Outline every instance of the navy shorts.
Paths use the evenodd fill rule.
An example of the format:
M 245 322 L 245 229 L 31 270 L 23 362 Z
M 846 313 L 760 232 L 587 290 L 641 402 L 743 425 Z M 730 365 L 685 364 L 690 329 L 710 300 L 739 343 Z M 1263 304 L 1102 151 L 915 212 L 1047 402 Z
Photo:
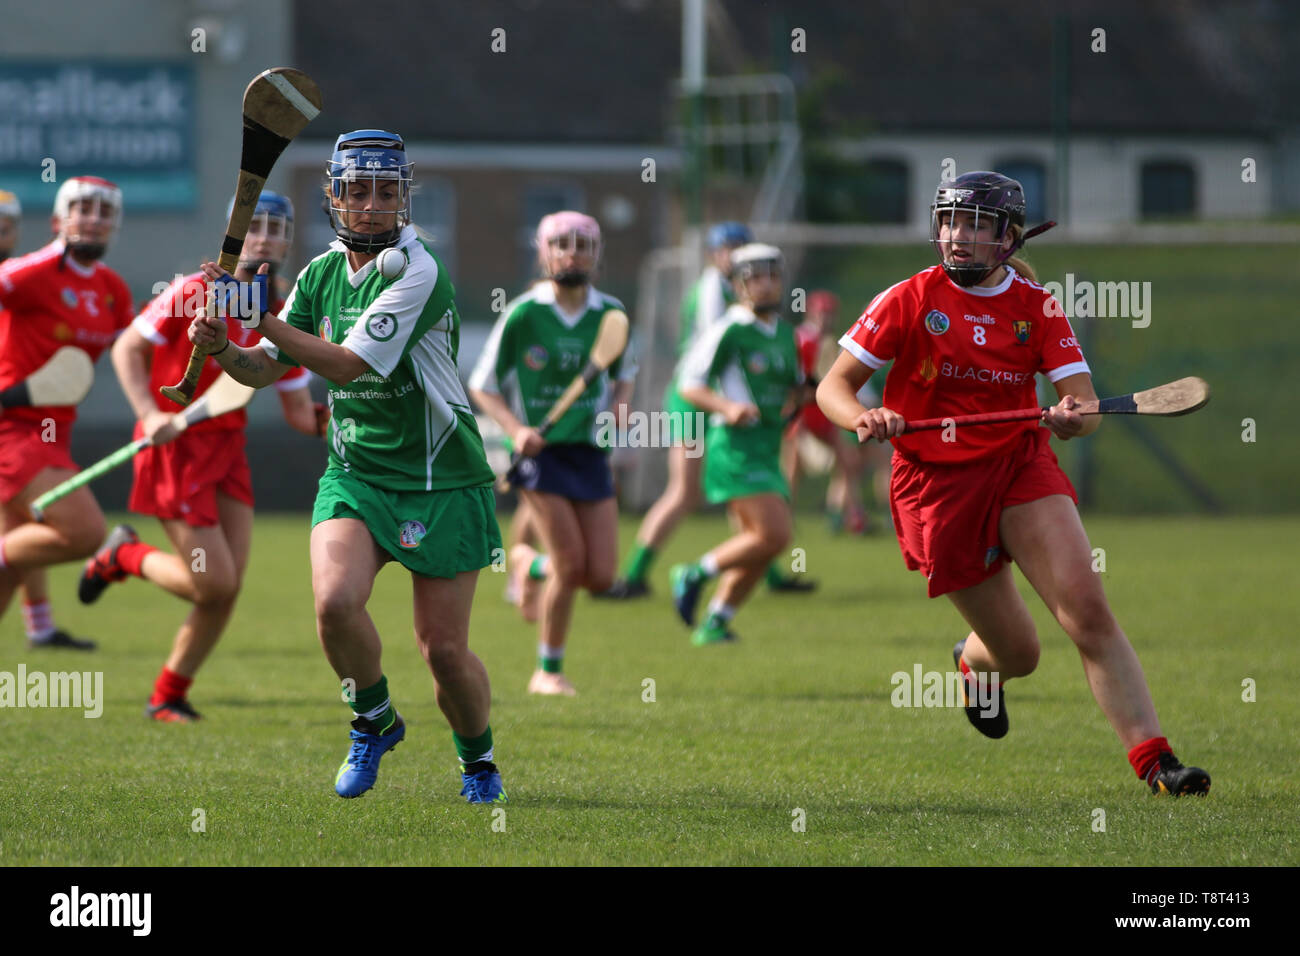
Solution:
M 517 486 L 522 489 L 551 493 L 571 500 L 584 501 L 602 500 L 614 496 L 613 481 L 607 451 L 585 444 L 554 444 L 546 446 L 536 457 L 520 459 Z

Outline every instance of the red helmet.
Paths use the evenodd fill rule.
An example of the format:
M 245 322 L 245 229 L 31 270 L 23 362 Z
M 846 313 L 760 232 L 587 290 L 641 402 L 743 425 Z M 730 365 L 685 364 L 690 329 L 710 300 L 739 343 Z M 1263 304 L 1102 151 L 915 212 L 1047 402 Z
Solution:
M 806 312 L 835 313 L 839 308 L 839 298 L 832 292 L 820 289 L 809 292 L 806 301 Z

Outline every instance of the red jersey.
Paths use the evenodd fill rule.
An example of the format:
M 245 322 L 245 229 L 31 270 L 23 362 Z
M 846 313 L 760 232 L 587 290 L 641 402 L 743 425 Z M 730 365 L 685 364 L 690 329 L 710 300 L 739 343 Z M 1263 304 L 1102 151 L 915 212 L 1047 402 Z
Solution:
M 1036 405 L 1035 373 L 1042 373 L 1051 381 L 1090 371 L 1063 308 L 1041 285 L 1018 275 L 1009 266 L 1007 279 L 994 288 L 961 288 L 951 281 L 937 264 L 879 294 L 840 341 L 840 345 L 873 370 L 895 361 L 886 381 L 883 404 L 910 420 L 1025 408 Z M 918 432 L 891 439 L 896 449 L 907 458 L 926 463 L 950 464 L 997 456 L 1014 447 L 1024 432 L 1040 426 L 1034 421 L 956 428 L 953 441 L 944 441 L 944 430 Z
M 203 304 L 206 286 L 203 274 L 199 272 L 177 279 L 135 318 L 133 325 L 142 336 L 156 346 L 152 356 L 150 386 L 157 408 L 170 412 L 176 411 L 175 404 L 161 395 L 159 388 L 176 384 L 183 378 L 192 350 L 187 331 Z M 247 423 L 246 410 L 240 409 L 193 425 L 191 431 L 242 429 Z M 238 320 L 231 320 L 226 330 L 233 345 L 249 348 L 253 347 L 262 339 L 258 331 L 245 329 Z M 276 388 L 283 392 L 309 385 L 307 369 L 296 366 L 277 381 Z M 210 356 L 204 364 L 195 394 L 196 401 L 222 372 L 217 360 Z M 284 300 L 272 301 L 271 312 L 279 312 Z
M 806 381 L 817 377 L 816 368 L 820 352 L 822 337 L 820 329 L 810 323 L 805 322 L 797 326 L 795 330 L 795 339 L 800 365 Z
M 98 261 L 87 267 L 64 255 L 64 244 L 59 239 L 37 251 L 0 264 L 0 390 L 22 381 L 47 362 L 60 347 L 71 345 L 83 349 L 94 362 L 130 322 L 133 311 L 128 287 L 118 274 Z M 73 406 L 6 408 L 5 417 L 39 423 L 48 418 L 59 424 L 71 424 L 77 416 Z

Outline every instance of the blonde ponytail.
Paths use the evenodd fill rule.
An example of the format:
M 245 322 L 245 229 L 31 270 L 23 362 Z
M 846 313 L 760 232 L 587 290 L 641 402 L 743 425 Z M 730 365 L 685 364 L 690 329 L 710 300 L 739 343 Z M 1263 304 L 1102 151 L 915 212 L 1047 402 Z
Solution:
M 1013 269 L 1018 274 L 1034 282 L 1039 282 L 1035 269 L 1027 261 L 1019 256 L 1014 256 L 1005 261 L 1005 265 Z M 1010 229 L 1013 237 L 1018 243 L 1024 230 L 1022 226 L 1012 225 Z

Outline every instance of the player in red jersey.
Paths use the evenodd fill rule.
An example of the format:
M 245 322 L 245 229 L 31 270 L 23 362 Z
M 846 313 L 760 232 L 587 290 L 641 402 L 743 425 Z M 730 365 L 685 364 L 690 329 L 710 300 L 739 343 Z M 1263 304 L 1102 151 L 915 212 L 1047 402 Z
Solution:
M 1163 735 L 1138 658 L 1109 608 L 1076 507 L 1077 498 L 1048 444 L 1052 435 L 1063 441 L 1095 432 L 1101 418 L 1078 414 L 1077 403 L 1096 398 L 1087 364 L 1063 309 L 1015 254 L 1024 241 L 1025 203 L 1021 184 L 993 172 L 972 172 L 939 186 L 931 210 L 931 240 L 941 262 L 879 294 L 840 341 L 844 350 L 818 390 L 818 402 L 833 422 L 894 445 L 891 510 L 906 565 L 927 573 L 930 597 L 946 593 L 972 630 L 953 650 L 965 680 L 967 717 L 985 736 L 1002 737 L 1008 728 L 1000 679 L 1024 676 L 1036 669 L 1040 646 L 1029 611 L 1017 590 L 1007 561 L 1013 559 L 1078 648 L 1093 695 L 1125 748 L 1135 772 L 1157 793 L 1207 793 L 1211 782 L 1205 770 L 1180 764 Z M 1060 400 L 1035 422 L 902 433 L 906 420 L 1020 408 L 1036 404 L 1035 373 L 1053 382 Z M 892 359 L 881 408 L 865 410 L 854 397 L 874 371 Z
M 99 262 L 122 216 L 122 196 L 116 185 L 96 177 L 76 177 L 63 182 L 56 195 L 52 226 L 56 239 L 36 252 L 6 261 L 0 268 L 0 391 L 24 380 L 66 345 L 82 348 L 94 361 L 131 320 L 132 308 L 128 287 L 116 273 Z M 0 538 L 0 615 L 6 609 L 22 576 L 33 569 L 86 557 L 93 552 L 105 533 L 102 513 L 88 487 L 79 489 L 46 510 L 44 523 L 30 522 L 30 502 L 79 471 L 69 452 L 75 407 L 9 407 L 0 414 L 0 502 L 4 504 L 6 532 Z M 42 644 L 88 650 L 95 645 L 54 631 Z
M 11 192 L 0 190 L 0 263 L 10 257 L 16 248 L 19 236 L 21 224 L 21 205 L 16 195 Z
M 93 650 L 96 642 L 73 637 L 56 625 L 50 603 L 47 576 L 44 567 L 35 567 L 25 572 L 21 580 L 23 620 L 29 647 L 48 647 Z M 21 230 L 21 206 L 17 195 L 0 189 L 0 263 L 11 257 L 16 250 Z M 15 529 L 27 520 L 27 515 L 4 509 L 0 516 L 3 520 L 0 533 Z M 0 319 L 0 325 L 7 320 Z
M 139 314 L 111 351 L 121 386 L 138 418 L 133 437 L 150 436 L 154 443 L 135 457 L 130 511 L 157 516 L 174 548 L 175 555 L 140 542 L 131 526 L 119 525 L 87 565 L 78 588 L 82 603 L 95 602 L 109 584 L 135 574 L 194 605 L 178 632 L 146 708 L 147 717 L 166 722 L 191 722 L 199 718 L 186 696 L 200 666 L 214 648 L 232 613 L 249 555 L 253 514 L 251 478 L 245 448 L 246 413 L 242 409 L 200 422 L 179 434 L 171 423 L 175 408 L 158 390 L 182 379 L 192 349 L 186 332 L 203 301 L 205 281 L 202 272 L 177 279 Z M 274 269 L 285 260 L 292 237 L 293 211 L 288 199 L 266 190 L 259 198 L 234 278 L 250 285 L 259 273 L 274 283 Z M 299 432 L 320 435 L 318 417 L 310 396 L 306 369 L 293 369 L 276 383 L 285 420 Z M 234 321 L 228 325 L 229 339 L 242 347 L 253 347 L 261 336 Z M 215 358 L 206 361 L 195 396 L 200 397 L 222 372 Z M 278 312 L 284 297 L 271 292 L 270 312 Z
M 801 449 L 805 434 L 829 452 L 832 471 L 826 494 L 826 514 L 834 532 L 844 528 L 855 534 L 867 533 L 868 519 L 861 498 L 860 483 L 864 470 L 873 463 L 871 453 L 879 448 L 847 441 L 847 434 L 828 419 L 815 402 L 808 402 L 800 411 L 788 430 L 782 449 L 783 468 L 791 489 L 792 508 L 801 473 Z M 839 307 L 838 297 L 826 290 L 812 290 L 807 294 L 805 320 L 794 330 L 802 371 L 809 382 L 817 382 L 839 351 L 833 336 L 834 319 Z M 858 398 L 866 408 L 880 403 L 868 384 Z
M 43 567 L 36 567 L 24 573 L 21 580 L 23 617 L 29 647 L 56 647 L 89 650 L 94 648 L 95 642 L 75 638 L 63 631 L 55 624 L 49 598 L 47 577 Z M 0 263 L 11 257 L 16 250 L 21 230 L 21 205 L 17 196 L 5 190 L 0 190 Z M 27 520 L 26 515 L 5 509 L 0 516 L 3 520 L 0 533 L 15 529 Z M 0 325 L 6 321 L 0 317 Z

